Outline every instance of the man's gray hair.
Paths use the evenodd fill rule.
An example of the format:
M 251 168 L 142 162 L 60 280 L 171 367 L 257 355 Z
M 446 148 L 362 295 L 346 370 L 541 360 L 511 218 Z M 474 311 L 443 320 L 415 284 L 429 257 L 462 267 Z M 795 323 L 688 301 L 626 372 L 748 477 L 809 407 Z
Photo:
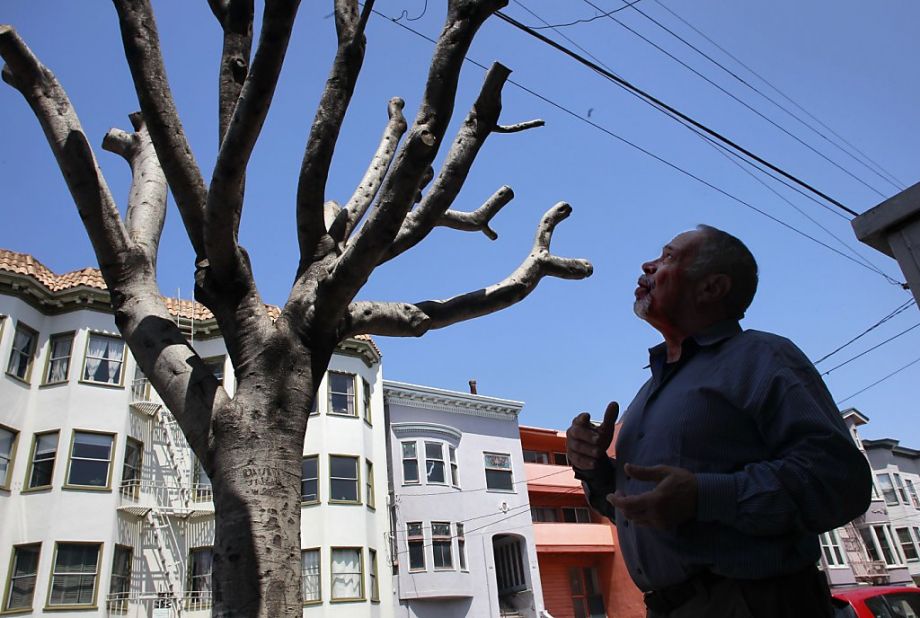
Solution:
M 724 305 L 729 317 L 741 319 L 754 298 L 758 282 L 758 268 L 754 256 L 741 240 L 728 233 L 708 225 L 700 224 L 695 228 L 704 234 L 703 242 L 699 244 L 693 264 L 688 268 L 688 274 L 695 280 L 710 274 L 725 274 L 731 279 L 731 288 L 724 300 Z

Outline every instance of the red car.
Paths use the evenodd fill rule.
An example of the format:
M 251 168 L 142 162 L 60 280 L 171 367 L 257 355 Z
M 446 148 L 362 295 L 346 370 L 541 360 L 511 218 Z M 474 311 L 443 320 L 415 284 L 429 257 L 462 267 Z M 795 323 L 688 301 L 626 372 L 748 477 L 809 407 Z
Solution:
M 899 586 L 868 586 L 857 588 L 832 591 L 836 612 L 834 618 L 920 618 L 920 588 Z

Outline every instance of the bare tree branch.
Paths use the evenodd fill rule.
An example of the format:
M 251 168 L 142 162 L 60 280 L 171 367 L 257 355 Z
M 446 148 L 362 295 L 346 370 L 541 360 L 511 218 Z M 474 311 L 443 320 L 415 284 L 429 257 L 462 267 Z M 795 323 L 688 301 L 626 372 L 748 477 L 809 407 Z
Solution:
M 501 111 L 501 90 L 511 71 L 499 63 L 494 63 L 488 72 L 476 101 L 458 132 L 447 155 L 443 166 L 433 186 L 415 210 L 408 214 L 393 244 L 385 254 L 383 261 L 387 261 L 409 249 L 425 238 L 440 220 L 458 195 L 483 144 L 496 125 Z
M 373 0 L 366 0 L 362 14 L 358 15 L 358 0 L 335 0 L 335 15 L 338 43 L 336 55 L 317 108 L 306 146 L 299 177 L 296 202 L 297 231 L 300 254 L 298 278 L 317 257 L 317 247 L 326 230 L 323 224 L 323 208 L 326 184 L 335 146 L 363 63 L 366 44 L 364 30 L 368 16 L 373 7 Z
M 204 210 L 207 197 L 207 190 L 204 180 L 186 137 L 173 100 L 161 53 L 156 24 L 149 0 L 114 0 L 119 19 L 125 55 L 131 72 L 141 110 L 156 151 L 183 220 L 189 238 L 199 263 L 206 259 L 204 240 Z
M 497 125 L 493 127 L 492 132 L 497 133 L 507 134 L 520 132 L 526 130 L 545 126 L 545 121 L 541 119 L 533 119 L 535 120 L 526 121 L 510 125 Z
M 351 304 L 341 326 L 343 336 L 353 336 L 357 334 L 373 334 L 387 336 L 420 336 L 428 331 L 496 312 L 520 301 L 532 292 L 543 277 L 550 276 L 568 279 L 582 279 L 591 275 L 594 269 L 588 261 L 581 259 L 561 258 L 550 253 L 550 243 L 555 226 L 570 215 L 572 207 L 561 201 L 544 215 L 539 225 L 531 252 L 519 267 L 503 281 L 483 289 L 441 301 L 425 301 L 413 304 L 399 303 L 356 302 Z
M 128 162 L 132 170 L 132 180 L 125 222 L 130 239 L 136 247 L 143 251 L 151 267 L 155 272 L 158 247 L 165 219 L 168 187 L 141 114 L 136 112 L 129 117 L 136 132 L 129 134 L 117 129 L 110 130 L 103 141 L 103 148 L 120 155 Z
M 3 80 L 18 90 L 27 101 L 39 121 L 60 168 L 89 235 L 100 264 L 117 264 L 130 243 L 116 205 L 99 168 L 76 113 L 65 91 L 52 72 L 41 63 L 11 26 L 0 25 L 0 55 L 6 63 L 2 71 Z
M 385 181 L 376 205 L 367 221 L 339 259 L 325 289 L 328 310 L 316 321 L 319 329 L 333 327 L 338 318 L 388 250 L 413 204 L 422 179 L 437 153 L 452 114 L 460 70 L 475 33 L 490 15 L 507 4 L 507 0 L 450 0 L 445 24 L 434 50 L 422 102 L 412 127 Z
M 205 218 L 205 246 L 211 268 L 222 281 L 229 281 L 245 275 L 240 271 L 247 269 L 237 241 L 237 235 L 243 200 L 243 182 L 246 168 L 270 106 L 285 55 L 299 2 L 292 0 L 267 0 L 265 7 L 259 44 L 219 151 L 207 199 Z
M 395 97 L 388 103 L 388 111 L 389 121 L 386 126 L 378 148 L 363 178 L 345 207 L 348 212 L 348 219 L 344 235 L 345 240 L 349 237 L 354 228 L 364 216 L 379 191 L 396 151 L 400 139 L 407 129 L 407 124 L 402 113 L 404 103 L 401 98 Z
M 506 185 L 499 189 L 477 210 L 468 213 L 449 210 L 440 218 L 437 225 L 463 231 L 481 231 L 491 240 L 496 240 L 499 236 L 488 225 L 497 212 L 512 200 L 514 196 L 512 189 Z
M 248 74 L 253 34 L 254 0 L 209 0 L 209 4 L 223 30 L 223 44 L 219 75 L 219 140 L 222 141 L 226 133 L 230 120 Z

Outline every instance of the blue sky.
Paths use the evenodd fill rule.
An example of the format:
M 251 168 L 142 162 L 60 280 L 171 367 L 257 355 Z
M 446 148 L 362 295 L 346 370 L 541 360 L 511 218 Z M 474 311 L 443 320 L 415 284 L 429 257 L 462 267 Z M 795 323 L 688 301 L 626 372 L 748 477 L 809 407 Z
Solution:
M 647 348 L 659 341 L 657 333 L 633 316 L 630 303 L 640 265 L 676 234 L 703 221 L 736 234 L 749 245 L 761 265 L 761 288 L 743 325 L 789 336 L 813 359 L 820 358 L 909 300 L 908 293 L 876 274 L 622 143 L 603 131 L 509 83 L 505 90 L 503 123 L 544 117 L 547 127 L 515 135 L 492 135 L 454 207 L 473 210 L 503 183 L 514 187 L 517 198 L 492 221 L 499 240 L 439 228 L 421 245 L 378 270 L 358 297 L 370 300 L 420 300 L 446 297 L 488 285 L 508 275 L 528 252 L 539 216 L 559 199 L 572 203 L 575 212 L 555 231 L 554 253 L 593 261 L 595 276 L 581 282 L 546 279 L 526 301 L 498 314 L 413 339 L 380 338 L 385 378 L 458 390 L 475 378 L 482 394 L 525 401 L 522 424 L 564 428 L 580 410 L 600 414 L 611 398 L 626 404 L 646 377 Z M 731 2 L 723 0 L 643 0 L 635 6 L 721 62 L 736 75 L 805 117 L 803 113 L 664 9 L 671 9 L 870 157 L 900 183 L 887 182 L 631 8 L 613 15 L 878 190 L 871 190 L 607 17 L 559 30 L 618 74 L 814 185 L 860 213 L 919 178 L 920 43 L 913 26 L 920 21 L 920 4 L 906 0 L 840 0 Z M 801 214 L 686 129 L 600 77 L 495 18 L 485 25 L 469 56 L 483 64 L 500 61 L 514 70 L 511 79 L 608 131 L 627 139 L 815 238 L 851 255 L 825 228 L 895 279 L 903 279 L 894 261 L 857 243 L 847 220 L 772 182 Z M 334 49 L 331 2 L 303 2 L 275 101 L 250 167 L 241 239 L 253 258 L 259 286 L 267 302 L 283 303 L 297 262 L 293 203 L 304 142 Z M 138 107 L 122 53 L 114 9 L 105 1 L 6 0 L 0 7 L 0 23 L 10 23 L 63 82 L 94 145 L 113 126 L 128 128 L 127 115 Z M 38 124 L 17 91 L 0 85 L 0 181 L 6 225 L 0 228 L 0 247 L 30 253 L 59 273 L 94 264 L 92 250 Z M 336 152 L 327 197 L 345 202 L 362 175 L 386 121 L 386 100 L 402 95 L 408 118 L 415 116 L 432 44 L 376 14 L 370 21 L 365 66 Z M 209 174 L 216 150 L 216 80 L 220 30 L 203 2 L 155 2 L 168 71 L 182 119 L 202 169 Z M 920 363 L 846 402 L 871 418 L 863 436 L 899 438 L 904 445 L 920 448 L 915 392 Z M 826 382 L 840 401 L 918 357 L 919 328 L 829 374 Z M 161 247 L 160 280 L 164 294 L 191 296 L 192 256 L 176 212 L 171 210 Z M 594 16 L 597 10 L 584 1 L 513 0 L 506 13 L 527 24 L 562 23 Z M 433 38 L 443 21 L 444 2 L 379 0 L 376 9 Z M 822 372 L 920 321 L 917 308 L 910 308 L 819 366 Z M 114 194 L 124 203 L 130 174 L 122 160 L 98 148 L 97 153 Z M 478 91 L 484 71 L 468 63 L 463 72 L 453 126 L 461 121 Z M 621 0 L 592 0 L 605 12 L 624 6 Z

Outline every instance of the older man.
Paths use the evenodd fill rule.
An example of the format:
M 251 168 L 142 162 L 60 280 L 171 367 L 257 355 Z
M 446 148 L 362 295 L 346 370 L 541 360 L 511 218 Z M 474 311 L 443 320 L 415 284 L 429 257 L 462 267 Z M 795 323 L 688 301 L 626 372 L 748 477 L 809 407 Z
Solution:
M 738 238 L 703 224 L 672 239 L 655 260 L 643 264 L 635 295 L 635 313 L 662 334 L 664 342 L 650 350 L 650 376 L 626 411 L 618 435 L 615 460 L 607 457 L 619 409 L 611 402 L 599 427 L 585 413 L 576 417 L 568 431 L 568 455 L 578 477 L 584 481 L 592 507 L 616 521 L 621 552 L 633 579 L 644 592 L 649 618 L 820 617 L 833 615 L 826 580 L 815 567 L 820 555 L 818 534 L 846 523 L 867 510 L 872 482 L 867 461 L 853 442 L 824 383 L 805 355 L 790 341 L 774 334 L 742 329 L 739 324 L 757 289 L 757 263 Z

